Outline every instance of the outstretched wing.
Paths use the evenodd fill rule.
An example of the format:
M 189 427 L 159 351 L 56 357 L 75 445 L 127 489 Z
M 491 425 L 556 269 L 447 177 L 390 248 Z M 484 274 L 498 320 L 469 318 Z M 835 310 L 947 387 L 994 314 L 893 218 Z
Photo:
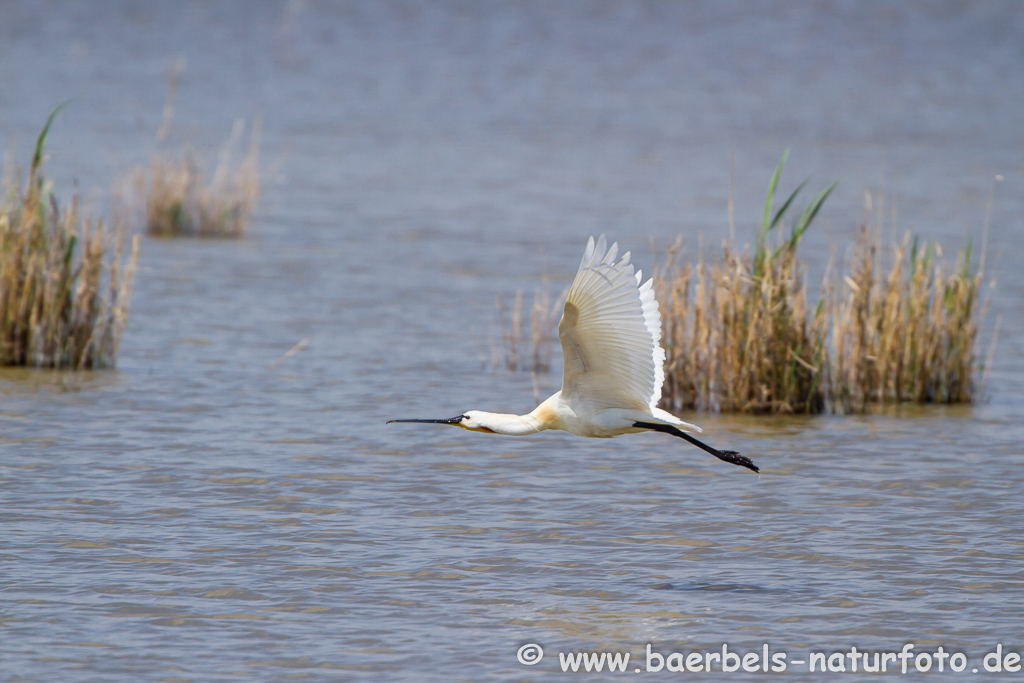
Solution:
M 602 235 L 595 245 L 593 237 L 589 239 L 581 264 L 568 294 L 558 330 L 563 352 L 564 366 L 562 396 L 568 400 L 586 401 L 602 408 L 631 408 L 652 411 L 660 399 L 664 376 L 665 351 L 660 345 L 661 319 L 651 279 L 641 284 L 642 274 L 629 263 L 629 251 L 616 262 L 617 243 L 606 249 L 606 239 Z

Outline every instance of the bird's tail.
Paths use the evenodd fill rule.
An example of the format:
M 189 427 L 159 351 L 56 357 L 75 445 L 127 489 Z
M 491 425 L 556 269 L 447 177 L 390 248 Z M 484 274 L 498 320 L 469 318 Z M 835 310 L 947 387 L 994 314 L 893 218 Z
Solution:
M 674 426 L 684 432 L 702 433 L 702 428 L 694 424 L 683 421 L 677 417 L 668 412 L 656 407 L 652 407 L 652 414 L 654 418 L 667 424 Z

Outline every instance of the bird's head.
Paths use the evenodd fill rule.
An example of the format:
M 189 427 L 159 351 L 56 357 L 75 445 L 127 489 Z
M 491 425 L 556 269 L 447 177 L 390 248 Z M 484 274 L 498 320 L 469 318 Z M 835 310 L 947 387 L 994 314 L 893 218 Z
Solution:
M 451 418 L 433 419 L 398 419 L 390 420 L 386 423 L 398 422 L 446 424 L 460 427 L 468 430 L 487 433 L 494 433 L 494 430 L 485 425 L 487 413 L 480 411 L 471 410 Z
M 482 411 L 471 410 L 466 412 L 463 416 L 459 426 L 468 430 L 487 433 L 494 433 L 493 429 L 487 425 L 489 414 Z

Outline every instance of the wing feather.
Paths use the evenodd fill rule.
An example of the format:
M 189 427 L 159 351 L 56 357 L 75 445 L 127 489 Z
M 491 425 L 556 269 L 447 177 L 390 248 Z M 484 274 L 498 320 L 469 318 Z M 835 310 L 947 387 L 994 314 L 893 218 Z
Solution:
M 661 319 L 651 280 L 642 281 L 642 273 L 629 263 L 630 253 L 626 252 L 616 261 L 618 246 L 614 242 L 610 248 L 602 235 L 595 244 L 593 236 L 589 239 L 579 268 L 566 300 L 559 329 L 564 361 L 562 394 L 565 399 L 586 401 L 604 408 L 631 408 L 653 410 L 660 399 L 664 376 L 665 351 L 660 347 Z

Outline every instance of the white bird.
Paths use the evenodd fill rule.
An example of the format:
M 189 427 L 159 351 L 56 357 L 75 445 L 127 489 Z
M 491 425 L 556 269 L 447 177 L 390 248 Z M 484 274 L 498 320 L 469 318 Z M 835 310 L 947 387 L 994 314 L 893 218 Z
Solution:
M 604 438 L 647 431 L 660 431 L 682 438 L 722 460 L 759 472 L 752 461 L 736 452 L 716 450 L 686 432 L 703 430 L 657 407 L 664 382 L 665 350 L 660 346 L 661 318 L 651 279 L 642 283 L 642 272 L 633 268 L 628 251 L 617 261 L 618 245 L 614 242 L 609 249 L 603 234 L 596 243 L 591 236 L 566 300 L 558 329 L 563 355 L 563 387 L 526 415 L 504 414 L 472 410 L 447 419 L 400 419 L 387 421 L 448 424 L 472 431 L 520 436 L 553 429 L 563 430 L 578 436 Z

